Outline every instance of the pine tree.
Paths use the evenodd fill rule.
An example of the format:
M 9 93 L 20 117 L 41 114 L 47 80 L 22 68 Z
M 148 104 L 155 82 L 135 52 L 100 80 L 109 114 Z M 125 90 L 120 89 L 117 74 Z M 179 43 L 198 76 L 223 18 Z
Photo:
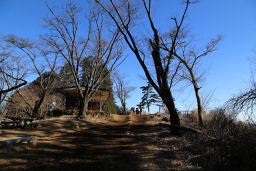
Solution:
M 161 100 L 159 96 L 160 95 L 158 95 L 153 91 L 153 87 L 152 86 L 148 81 L 147 86 L 145 86 L 139 87 L 142 89 L 143 97 L 140 99 L 142 100 L 140 104 L 141 105 L 146 105 L 146 106 L 148 110 L 148 114 L 150 111 L 150 107 L 153 103 L 157 103 L 161 102 Z

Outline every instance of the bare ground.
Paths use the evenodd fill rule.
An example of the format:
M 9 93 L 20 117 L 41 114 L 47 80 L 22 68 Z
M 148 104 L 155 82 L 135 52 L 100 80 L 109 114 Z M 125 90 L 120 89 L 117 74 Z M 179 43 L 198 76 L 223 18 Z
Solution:
M 184 137 L 174 136 L 170 130 L 168 124 L 149 116 L 146 122 L 141 118 L 131 120 L 121 119 L 119 120 L 114 117 L 111 119 L 100 119 L 90 118 L 80 121 L 74 121 L 71 117 L 63 116 L 65 117 L 53 118 L 42 121 L 42 127 L 38 128 L 12 129 L 0 129 L 0 140 L 4 140 L 28 136 L 38 136 L 37 144 L 26 144 L 4 147 L 0 147 L 0 170 L 79 170 L 202 170 L 195 160 L 199 155 L 191 150 L 192 146 Z M 78 122 L 80 126 L 74 126 L 73 122 Z

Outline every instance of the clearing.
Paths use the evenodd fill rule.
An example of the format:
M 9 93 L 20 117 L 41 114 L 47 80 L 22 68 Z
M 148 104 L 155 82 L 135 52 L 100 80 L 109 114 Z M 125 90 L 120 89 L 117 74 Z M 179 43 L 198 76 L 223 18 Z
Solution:
M 127 119 L 127 116 L 119 116 L 113 115 L 109 118 L 95 118 L 89 117 L 83 120 L 77 121 L 70 116 L 55 117 L 41 121 L 42 126 L 38 128 L 10 129 L 0 129 L 0 141 L 5 140 L 30 136 L 37 136 L 37 142 L 32 144 L 22 144 L 3 147 L 0 147 L 0 170 L 94 170 L 198 170 L 202 169 L 193 160 L 199 156 L 193 152 L 191 144 L 183 137 L 179 137 L 172 135 L 167 123 L 162 121 L 160 116 L 149 116 L 134 115 Z

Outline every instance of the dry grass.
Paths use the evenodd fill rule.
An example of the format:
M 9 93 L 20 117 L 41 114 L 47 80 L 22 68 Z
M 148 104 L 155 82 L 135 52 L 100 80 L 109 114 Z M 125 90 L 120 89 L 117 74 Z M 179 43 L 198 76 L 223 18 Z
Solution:
M 0 140 L 4 140 L 28 136 L 38 136 L 37 144 L 22 144 L 0 149 L 0 170 L 218 170 L 243 170 L 254 169 L 255 162 L 256 135 L 243 129 L 237 129 L 222 118 L 222 126 L 216 119 L 208 122 L 207 126 L 200 129 L 204 132 L 216 137 L 214 141 L 209 139 L 209 137 L 199 134 L 185 134 L 185 136 L 175 136 L 169 126 L 169 123 L 162 121 L 164 117 L 168 117 L 168 115 L 111 115 L 110 117 L 102 118 L 87 117 L 83 120 L 75 120 L 71 116 L 55 117 L 42 121 L 43 126 L 39 128 L 11 129 L 0 129 L 1 136 Z M 225 137 L 231 135 L 230 128 L 233 130 L 232 135 L 238 135 L 231 140 Z
M 198 169 L 198 166 L 185 162 L 182 150 L 183 146 L 177 144 L 185 143 L 183 138 L 173 136 L 168 125 L 161 121 L 160 116 L 138 116 L 132 116 L 127 120 L 127 116 L 122 116 L 112 115 L 111 117 L 103 119 L 89 117 L 83 120 L 78 121 L 69 116 L 51 118 L 41 122 L 43 126 L 39 128 L 11 129 L 1 129 L 1 135 L 0 140 L 4 140 L 28 136 L 38 136 L 37 145 L 21 144 L 8 148 L 0 148 L 0 170 L 185 170 L 183 169 L 191 170 Z M 165 140 L 174 145 L 176 150 L 174 153 L 160 143 Z M 74 123 L 79 123 L 79 127 L 74 127 Z
M 123 115 L 111 114 L 111 116 L 110 116 L 113 121 L 120 122 L 125 122 L 129 120 L 129 115 Z
M 147 115 L 143 114 L 140 115 L 132 114 L 130 116 L 129 114 L 130 121 L 135 123 L 138 122 L 146 122 L 148 120 Z
M 149 124 L 153 124 L 162 123 L 162 118 L 166 116 L 164 115 L 159 115 L 145 114 L 141 114 L 139 115 L 135 114 L 123 115 L 111 114 L 110 117 L 112 120 L 117 122 L 124 123 L 132 125 L 138 125 Z
M 181 123 L 184 125 L 193 123 L 196 124 L 198 123 L 198 114 L 197 110 L 193 109 L 195 110 L 192 110 L 191 114 L 188 114 L 180 115 Z M 204 122 L 208 122 L 212 120 L 212 116 L 211 114 L 207 112 L 203 112 L 202 115 L 202 117 Z
M 205 153 L 203 156 L 201 152 L 201 154 L 193 161 L 198 163 L 206 170 L 256 170 L 256 131 L 250 128 L 245 124 L 236 121 L 232 115 L 226 113 L 225 110 L 216 110 L 209 114 L 208 114 L 210 119 L 205 121 L 205 125 L 201 128 L 202 134 L 188 134 L 184 137 L 186 137 L 194 144 L 194 148 Z M 193 127 L 194 125 L 188 122 L 184 124 L 190 125 Z

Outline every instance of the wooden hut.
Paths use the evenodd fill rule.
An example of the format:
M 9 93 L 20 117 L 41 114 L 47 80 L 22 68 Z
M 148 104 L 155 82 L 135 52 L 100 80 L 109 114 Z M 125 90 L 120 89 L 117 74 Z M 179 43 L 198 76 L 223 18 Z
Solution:
M 62 94 L 66 97 L 65 106 L 65 110 L 71 110 L 78 111 L 79 109 L 80 101 L 78 89 L 75 87 L 71 87 L 67 88 L 62 88 L 58 89 L 58 92 Z M 94 95 L 91 99 L 88 104 L 88 110 L 97 111 L 102 111 L 102 106 L 104 103 L 104 102 L 108 100 L 110 93 L 110 91 L 108 90 L 99 89 Z M 84 91 L 84 88 L 81 89 Z

